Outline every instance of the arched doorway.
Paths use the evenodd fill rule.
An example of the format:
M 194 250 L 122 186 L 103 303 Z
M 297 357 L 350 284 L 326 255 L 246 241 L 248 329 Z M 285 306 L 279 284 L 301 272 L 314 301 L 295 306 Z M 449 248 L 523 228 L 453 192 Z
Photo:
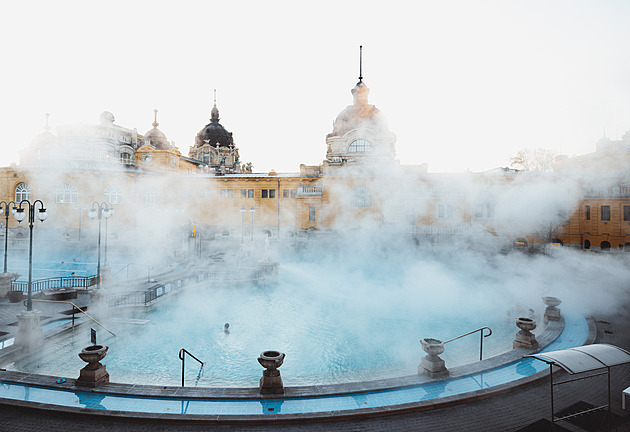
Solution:
M 610 242 L 606 241 L 602 241 L 601 244 L 601 250 L 604 251 L 609 251 L 611 246 Z
M 591 245 L 591 242 L 589 240 L 585 240 L 584 243 L 584 249 L 590 249 Z

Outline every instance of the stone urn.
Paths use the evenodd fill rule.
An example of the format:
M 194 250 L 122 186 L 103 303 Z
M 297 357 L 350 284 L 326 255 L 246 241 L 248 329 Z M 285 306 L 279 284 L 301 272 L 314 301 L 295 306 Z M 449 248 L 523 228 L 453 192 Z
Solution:
M 448 375 L 448 370 L 446 369 L 444 360 L 439 357 L 445 350 L 444 345 L 441 340 L 430 338 L 425 338 L 420 340 L 423 350 L 428 354 L 421 361 L 420 365 L 418 367 L 418 374 L 425 374 L 433 378 Z
M 282 365 L 285 357 L 285 354 L 278 351 L 269 350 L 261 353 L 257 360 L 265 369 L 260 380 L 260 392 L 263 394 L 284 394 L 284 389 L 280 373 L 277 369 Z
M 24 294 L 22 291 L 17 291 L 11 290 L 7 292 L 7 297 L 11 303 L 17 303 L 23 300 Z
M 561 319 L 560 309 L 556 307 L 561 304 L 561 300 L 555 297 L 546 296 L 541 298 L 547 307 L 544 314 L 544 322 L 545 324 L 551 321 L 560 321 Z
M 530 318 L 522 317 L 516 319 L 516 326 L 521 330 L 517 333 L 513 343 L 513 348 L 523 348 L 534 349 L 538 347 L 538 343 L 536 340 L 535 336 L 531 331 L 537 328 L 536 321 Z
M 98 345 L 93 345 L 85 348 L 77 355 L 88 364 L 80 371 L 80 376 L 76 381 L 76 385 L 90 387 L 95 387 L 101 384 L 109 381 L 109 374 L 107 373 L 105 365 L 104 365 L 99 362 L 106 356 L 108 350 L 108 346 Z

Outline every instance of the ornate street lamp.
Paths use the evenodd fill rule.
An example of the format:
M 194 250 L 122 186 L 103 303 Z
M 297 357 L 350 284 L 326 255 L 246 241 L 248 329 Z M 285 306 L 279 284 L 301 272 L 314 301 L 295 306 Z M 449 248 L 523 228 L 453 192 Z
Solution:
M 5 214 L 5 234 L 4 257 L 4 273 L 7 273 L 8 241 L 8 228 L 9 212 L 13 215 L 17 212 L 17 208 L 14 201 L 9 201 L 8 203 L 4 201 L 0 201 L 0 215 Z M 14 204 L 10 211 L 9 210 L 10 204 Z M 3 209 L 2 204 L 5 204 Z
M 253 206 L 250 208 L 251 216 L 251 224 L 250 237 L 250 241 L 253 241 L 254 222 L 254 217 L 255 209 Z
M 40 207 L 37 213 L 37 218 L 42 222 L 46 219 L 48 215 L 43 203 L 41 200 L 37 200 L 32 203 L 28 200 L 22 200 L 14 215 L 15 219 L 20 223 L 26 218 L 25 208 L 22 208 L 23 204 L 27 204 L 29 211 L 28 215 L 29 225 L 29 265 L 28 282 L 27 305 L 27 311 L 32 311 L 32 257 L 33 235 L 33 230 L 35 215 L 35 210 L 39 202 Z
M 106 202 L 101 203 L 97 202 L 94 202 L 91 207 L 88 215 L 92 220 L 98 215 L 99 225 L 98 237 L 97 268 L 97 289 L 100 289 L 101 281 L 101 262 L 100 258 L 101 248 L 101 222 L 103 215 L 106 219 L 111 215 L 113 211 L 113 206 Z
M 244 215 L 246 211 L 245 207 L 241 207 L 240 211 L 242 215 L 242 231 L 242 243 L 241 241 L 242 245 L 244 241 Z

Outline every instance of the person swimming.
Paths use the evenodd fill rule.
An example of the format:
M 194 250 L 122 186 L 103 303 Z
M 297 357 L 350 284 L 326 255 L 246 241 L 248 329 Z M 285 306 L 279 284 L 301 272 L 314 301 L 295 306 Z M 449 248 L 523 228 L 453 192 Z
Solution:
M 229 329 L 230 325 L 229 323 L 225 323 L 224 326 L 223 330 L 225 334 L 229 334 L 230 333 Z

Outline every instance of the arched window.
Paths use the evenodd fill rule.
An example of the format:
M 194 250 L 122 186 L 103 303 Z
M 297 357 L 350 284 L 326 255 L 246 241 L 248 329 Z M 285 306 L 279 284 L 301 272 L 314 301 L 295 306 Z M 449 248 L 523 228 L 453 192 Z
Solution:
M 604 251 L 609 251 L 611 246 L 609 242 L 607 241 L 602 241 L 601 244 L 601 250 Z
M 372 148 L 371 144 L 367 141 L 362 139 L 357 139 L 351 143 L 349 147 L 348 152 L 352 153 L 355 152 L 371 152 Z
M 357 207 L 371 207 L 371 193 L 369 189 L 363 186 L 358 186 L 352 189 L 352 206 Z
M 124 202 L 124 195 L 122 191 L 119 187 L 115 186 L 109 186 L 104 190 L 104 195 L 105 201 L 111 204 L 117 204 L 122 205 Z
M 584 243 L 584 249 L 590 249 L 591 245 L 591 242 L 589 240 L 585 240 Z
M 26 200 L 30 199 L 30 194 L 31 190 L 29 185 L 26 183 L 20 183 L 16 186 L 15 195 L 15 201 L 18 205 L 22 200 Z
M 73 204 L 78 202 L 78 190 L 76 186 L 72 184 L 64 183 L 61 187 L 57 189 L 56 194 L 56 203 L 61 204 Z

